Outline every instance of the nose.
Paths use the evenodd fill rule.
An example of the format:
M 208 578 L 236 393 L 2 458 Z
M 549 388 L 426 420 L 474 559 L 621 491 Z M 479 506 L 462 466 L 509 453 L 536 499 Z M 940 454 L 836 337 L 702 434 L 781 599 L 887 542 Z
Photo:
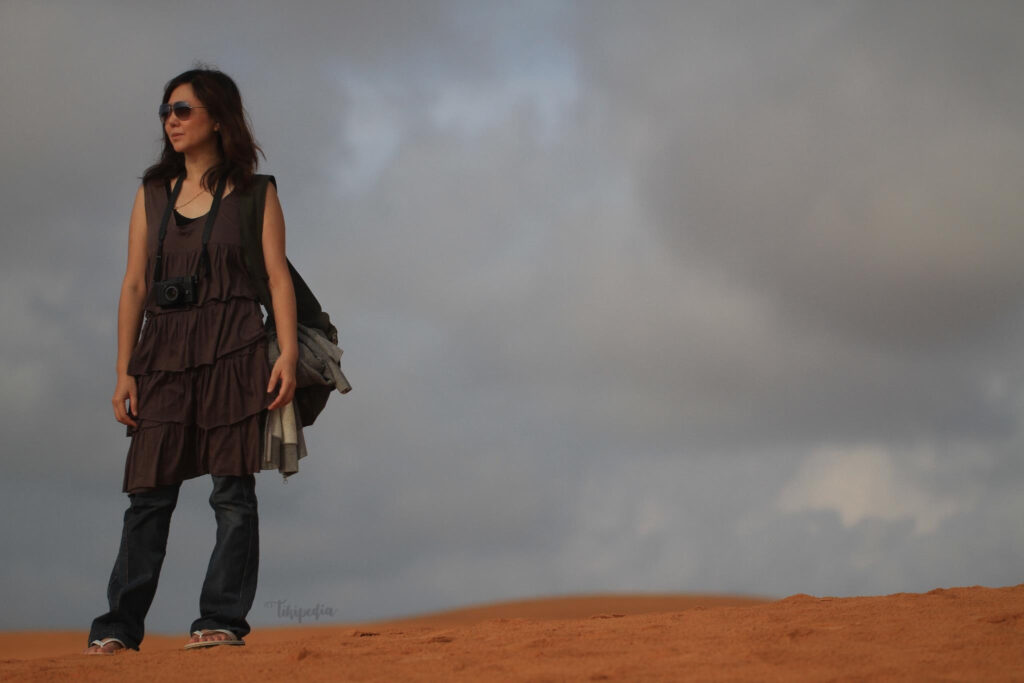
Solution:
M 172 108 L 166 115 L 164 119 L 164 125 L 168 128 L 172 126 L 172 124 L 177 126 L 181 126 L 182 119 L 178 117 L 175 111 Z

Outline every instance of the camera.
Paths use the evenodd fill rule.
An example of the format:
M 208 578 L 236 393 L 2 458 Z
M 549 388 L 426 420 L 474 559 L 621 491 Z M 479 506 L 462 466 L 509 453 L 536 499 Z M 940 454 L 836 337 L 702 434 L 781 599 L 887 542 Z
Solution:
M 166 308 L 182 306 L 197 302 L 198 278 L 196 274 L 191 275 L 165 279 L 154 283 L 156 302 L 159 306 Z

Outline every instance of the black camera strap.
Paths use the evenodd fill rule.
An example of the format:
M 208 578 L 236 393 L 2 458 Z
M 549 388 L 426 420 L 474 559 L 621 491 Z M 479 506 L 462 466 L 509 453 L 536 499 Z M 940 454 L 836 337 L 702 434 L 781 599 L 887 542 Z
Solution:
M 211 271 L 210 259 L 207 246 L 226 184 L 228 174 L 224 173 L 219 180 L 211 207 L 208 213 L 202 237 L 202 255 L 195 274 L 198 274 L 200 268 L 204 268 L 208 277 Z M 168 223 L 175 203 L 186 175 L 185 170 L 178 177 L 175 187 L 170 193 L 159 231 L 158 244 L 154 270 L 154 282 L 160 281 L 162 277 L 162 270 L 163 248 Z
M 153 278 L 154 282 L 159 282 L 162 278 L 162 269 L 163 247 L 168 222 L 173 210 L 174 204 L 180 192 L 186 173 L 184 170 L 179 176 L 172 192 L 170 192 L 160 226 Z

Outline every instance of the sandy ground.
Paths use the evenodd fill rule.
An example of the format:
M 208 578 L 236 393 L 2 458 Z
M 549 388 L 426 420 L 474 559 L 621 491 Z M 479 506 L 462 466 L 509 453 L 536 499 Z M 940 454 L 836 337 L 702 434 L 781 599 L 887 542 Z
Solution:
M 1013 587 L 936 589 L 927 593 L 848 598 L 815 597 L 799 594 L 775 602 L 736 597 L 671 595 L 607 595 L 554 598 L 502 603 L 384 622 L 256 629 L 246 637 L 246 646 L 183 650 L 187 636 L 148 635 L 139 650 L 108 656 L 82 656 L 88 632 L 0 632 L 0 681 L 82 680 L 87 681 L 278 681 L 292 678 L 307 681 L 669 681 L 681 680 L 806 681 L 847 680 L 921 681 L 925 680 L 1024 681 L 1024 584 Z

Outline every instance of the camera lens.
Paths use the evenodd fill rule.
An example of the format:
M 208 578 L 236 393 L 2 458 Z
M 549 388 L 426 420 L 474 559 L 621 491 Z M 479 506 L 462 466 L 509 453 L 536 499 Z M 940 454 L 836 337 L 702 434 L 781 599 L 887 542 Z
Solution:
M 173 285 L 165 286 L 164 295 L 167 301 L 171 302 L 176 301 L 179 297 L 180 293 L 178 287 Z

